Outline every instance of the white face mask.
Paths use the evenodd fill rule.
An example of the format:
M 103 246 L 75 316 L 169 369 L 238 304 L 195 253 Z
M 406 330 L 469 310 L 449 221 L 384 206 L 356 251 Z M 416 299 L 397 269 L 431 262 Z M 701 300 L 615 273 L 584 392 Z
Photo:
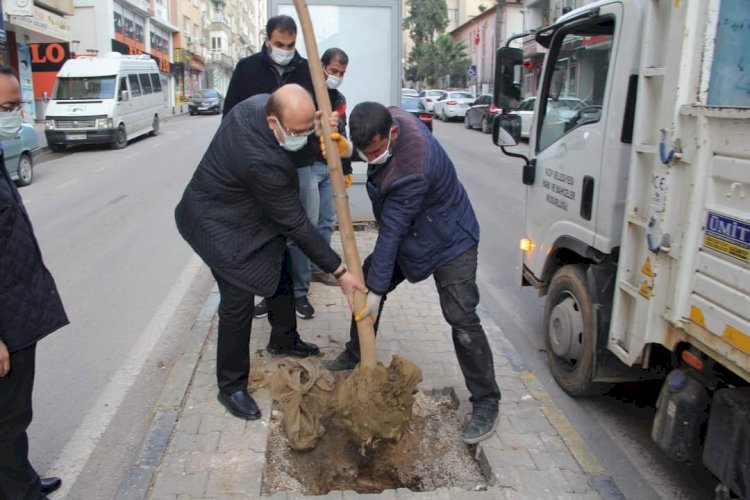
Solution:
M 391 135 L 389 131 L 388 142 L 385 151 L 373 160 L 369 160 L 367 164 L 374 165 L 380 165 L 386 163 L 391 156 L 392 156 L 392 152 L 390 151 Z M 367 157 L 361 150 L 357 150 L 361 158 L 366 159 Z
M 336 89 L 342 83 L 343 79 L 343 77 L 338 77 L 328 74 L 324 69 L 324 72 L 327 76 L 326 84 L 329 89 Z
M 275 118 L 278 125 L 278 129 L 280 130 L 283 137 L 283 142 L 280 142 L 280 146 L 286 150 L 291 152 L 297 151 L 301 149 L 306 145 L 308 141 L 308 136 L 315 130 L 312 130 L 308 133 L 292 136 L 288 135 L 280 121 L 276 118 Z
M 270 46 L 270 56 L 273 61 L 277 64 L 281 66 L 285 66 L 289 64 L 292 60 L 294 58 L 295 50 L 286 50 L 276 47 Z
M 0 112 L 0 140 L 8 140 L 15 139 L 17 134 L 21 128 L 22 121 L 20 109 L 12 112 Z

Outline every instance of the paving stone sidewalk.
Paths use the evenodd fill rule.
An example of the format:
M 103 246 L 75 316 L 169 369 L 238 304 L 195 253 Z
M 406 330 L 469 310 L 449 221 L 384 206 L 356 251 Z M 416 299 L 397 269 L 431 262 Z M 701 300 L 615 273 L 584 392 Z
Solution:
M 503 396 L 500 408 L 501 419 L 494 436 L 476 446 L 476 456 L 490 486 L 487 491 L 470 492 L 454 488 L 421 493 L 412 492 L 406 489 L 390 490 L 378 495 L 360 495 L 352 491 L 331 493 L 318 498 L 345 499 L 357 497 L 393 499 L 419 498 L 442 499 L 504 499 L 581 499 L 620 498 L 614 484 L 532 374 L 525 370 L 522 362 L 496 324 L 485 314 L 481 314 L 493 351 L 496 373 Z M 181 405 L 175 411 L 175 422 L 159 463 L 144 463 L 135 468 L 138 475 L 147 472 L 145 484 L 151 483 L 145 497 L 154 500 L 174 500 L 208 498 L 233 499 L 260 498 L 272 402 L 259 369 L 274 358 L 263 351 L 270 335 L 266 319 L 254 320 L 251 344 L 251 390 L 263 413 L 261 420 L 245 421 L 233 417 L 216 401 L 215 360 L 216 328 L 213 320 Z M 377 344 L 379 359 L 387 364 L 396 353 L 416 362 L 424 371 L 420 389 L 426 392 L 452 387 L 459 400 L 461 414 L 470 412 L 468 396 L 455 355 L 449 326 L 443 320 L 433 280 L 417 284 L 405 284 L 389 296 L 381 321 Z M 303 339 L 318 343 L 325 358 L 336 357 L 348 337 L 349 312 L 339 288 L 314 283 L 310 298 L 316 309 L 315 319 L 298 321 Z M 373 229 L 355 233 L 363 260 L 374 243 L 376 234 Z M 295 493 L 277 493 L 269 499 L 307 498 Z M 211 307 L 215 310 L 215 296 Z

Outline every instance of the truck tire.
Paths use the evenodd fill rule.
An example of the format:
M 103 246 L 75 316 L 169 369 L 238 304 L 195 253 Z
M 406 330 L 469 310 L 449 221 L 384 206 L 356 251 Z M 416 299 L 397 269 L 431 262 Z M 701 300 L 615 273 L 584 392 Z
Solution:
M 557 383 L 568 394 L 574 397 L 601 395 L 611 388 L 611 384 L 593 382 L 597 336 L 596 319 L 592 297 L 586 285 L 586 265 L 576 264 L 563 266 L 554 275 L 549 285 L 545 309 L 545 337 L 550 370 Z

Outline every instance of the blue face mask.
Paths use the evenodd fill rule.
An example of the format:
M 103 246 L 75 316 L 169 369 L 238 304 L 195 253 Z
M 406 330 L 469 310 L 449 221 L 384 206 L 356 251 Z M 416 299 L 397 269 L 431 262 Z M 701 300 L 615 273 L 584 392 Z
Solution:
M 10 140 L 14 139 L 21 128 L 22 121 L 20 109 L 15 111 L 5 112 L 0 112 L 0 140 Z

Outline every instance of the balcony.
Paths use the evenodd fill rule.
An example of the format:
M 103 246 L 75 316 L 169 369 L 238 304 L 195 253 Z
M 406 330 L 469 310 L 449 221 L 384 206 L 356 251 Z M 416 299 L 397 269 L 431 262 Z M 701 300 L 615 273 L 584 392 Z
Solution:
M 225 53 L 218 51 L 213 51 L 209 53 L 209 56 L 206 62 L 210 64 L 218 65 L 233 69 L 235 65 L 234 59 L 229 55 Z

